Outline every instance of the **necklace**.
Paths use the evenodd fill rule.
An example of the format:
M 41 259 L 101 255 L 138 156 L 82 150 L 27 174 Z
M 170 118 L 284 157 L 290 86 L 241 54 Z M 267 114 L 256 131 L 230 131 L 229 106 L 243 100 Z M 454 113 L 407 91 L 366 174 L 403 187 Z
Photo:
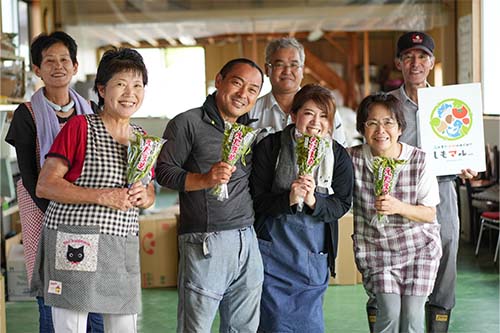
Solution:
M 52 102 L 44 96 L 46 102 L 51 106 L 53 110 L 57 112 L 61 112 L 65 113 L 72 109 L 74 107 L 75 103 L 73 100 L 70 100 L 70 101 L 67 105 L 61 106 Z

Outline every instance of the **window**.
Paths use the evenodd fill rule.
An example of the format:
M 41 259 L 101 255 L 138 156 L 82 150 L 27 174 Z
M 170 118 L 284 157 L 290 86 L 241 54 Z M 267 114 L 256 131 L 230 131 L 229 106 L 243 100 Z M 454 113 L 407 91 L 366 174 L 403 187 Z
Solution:
M 18 17 L 19 17 L 18 12 L 18 5 L 17 0 L 1 0 L 2 23 L 2 32 L 14 33 L 18 33 L 19 28 Z
M 205 67 L 205 60 L 204 49 L 201 47 L 178 47 L 174 48 L 164 48 L 136 49 L 143 57 L 148 70 L 149 83 L 146 87 L 144 101 L 142 106 L 133 117 L 166 117 L 170 119 L 176 115 L 189 109 L 201 106 L 206 98 Z

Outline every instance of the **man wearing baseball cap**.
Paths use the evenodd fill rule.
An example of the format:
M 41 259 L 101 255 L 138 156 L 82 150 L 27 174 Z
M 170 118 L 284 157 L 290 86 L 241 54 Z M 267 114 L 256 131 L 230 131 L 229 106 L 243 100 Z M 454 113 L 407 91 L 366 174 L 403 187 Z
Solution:
M 456 264 L 459 236 L 459 224 L 457 198 L 455 187 L 455 175 L 438 177 L 440 199 L 440 203 L 437 207 L 437 219 L 441 226 L 441 236 L 443 252 L 433 291 L 429 297 L 425 307 L 426 313 L 426 325 L 427 333 L 436 333 L 447 332 L 451 311 L 455 304 Z M 418 99 L 417 90 L 421 88 L 430 87 L 427 78 L 435 63 L 434 52 L 435 45 L 432 37 L 423 32 L 414 31 L 405 33 L 398 38 L 395 65 L 402 72 L 404 83 L 400 88 L 390 92 L 401 101 L 407 126 L 398 140 L 414 146 L 421 147 L 418 138 Z M 463 169 L 460 178 L 471 179 L 478 173 L 470 169 Z M 368 312 L 374 302 L 367 304 Z

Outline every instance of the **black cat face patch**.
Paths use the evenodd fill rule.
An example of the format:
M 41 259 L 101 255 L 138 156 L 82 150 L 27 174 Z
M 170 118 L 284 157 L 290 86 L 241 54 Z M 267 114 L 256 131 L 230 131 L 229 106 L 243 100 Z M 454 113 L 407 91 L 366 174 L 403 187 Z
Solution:
M 99 234 L 68 233 L 57 231 L 55 267 L 58 270 L 63 270 L 82 271 L 95 272 L 97 268 L 98 256 Z
M 68 261 L 75 265 L 79 264 L 84 258 L 84 246 L 83 246 L 76 248 L 70 245 L 68 245 L 68 247 L 66 257 Z

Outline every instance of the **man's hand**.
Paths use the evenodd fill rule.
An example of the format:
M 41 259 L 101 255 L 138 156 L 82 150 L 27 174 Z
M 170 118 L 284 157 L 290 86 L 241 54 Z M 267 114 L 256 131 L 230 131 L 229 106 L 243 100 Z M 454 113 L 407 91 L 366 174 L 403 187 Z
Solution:
M 236 167 L 224 162 L 218 162 L 213 164 L 208 172 L 203 174 L 195 173 L 188 173 L 185 183 L 185 191 L 194 191 L 206 189 L 211 188 L 217 185 L 222 184 L 228 183 L 233 173 L 236 169 Z
M 215 185 L 228 183 L 230 179 L 232 174 L 236 169 L 236 167 L 224 162 L 218 162 L 213 164 L 209 172 L 205 174 L 208 187 L 214 187 Z
M 469 168 L 467 169 L 462 169 L 460 174 L 459 177 L 464 180 L 470 180 L 477 176 L 478 174 L 478 172 L 473 170 Z

